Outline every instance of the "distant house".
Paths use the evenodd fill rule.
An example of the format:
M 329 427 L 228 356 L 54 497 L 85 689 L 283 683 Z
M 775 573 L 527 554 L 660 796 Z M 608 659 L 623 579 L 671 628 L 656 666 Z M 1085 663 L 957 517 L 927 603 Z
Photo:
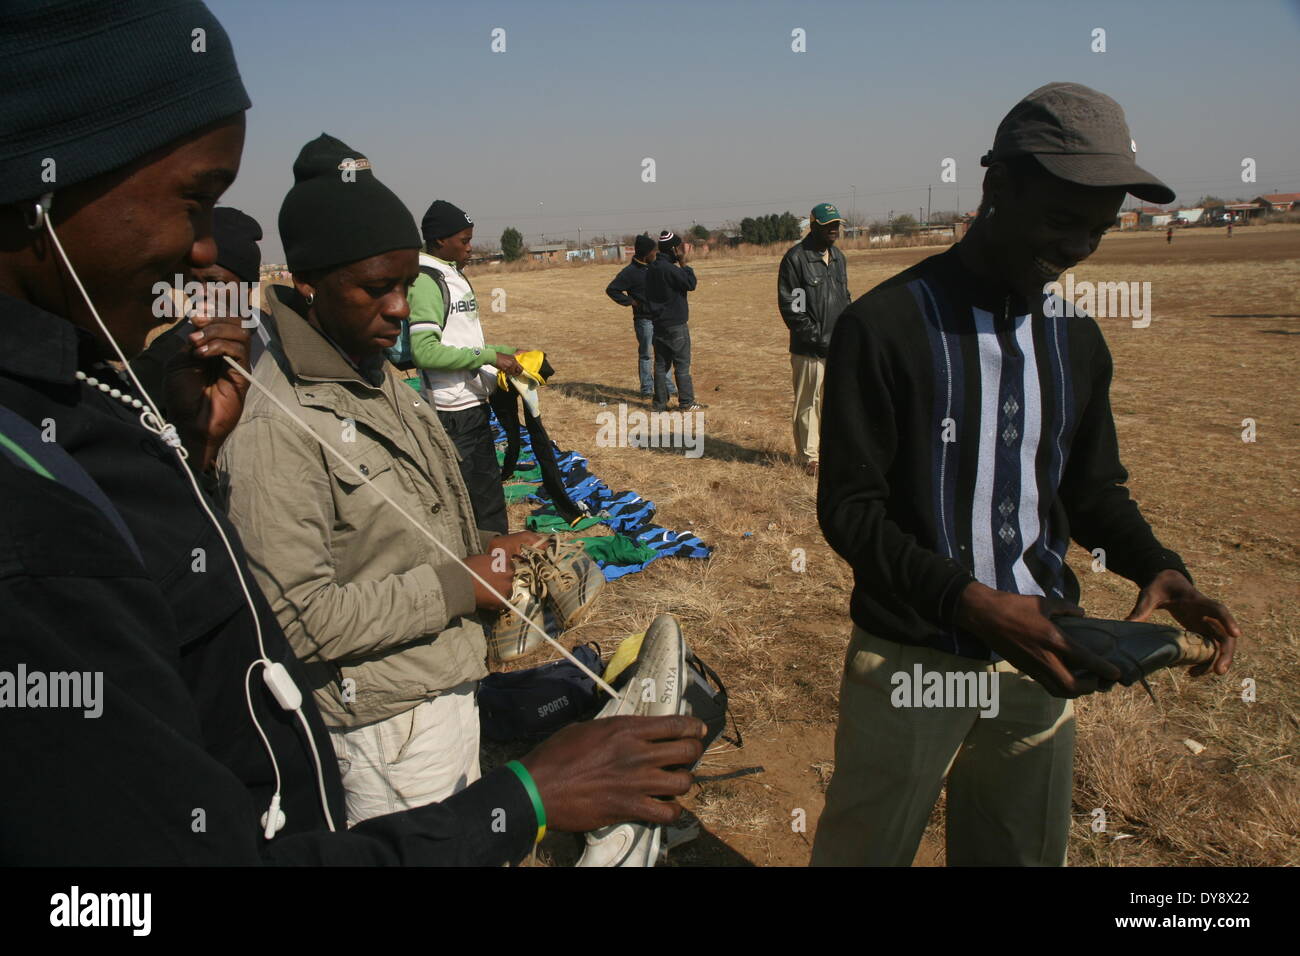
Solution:
M 1281 214 L 1290 212 L 1300 207 L 1300 193 L 1280 193 L 1278 194 L 1267 194 L 1256 197 L 1253 201 L 1261 206 L 1262 212 L 1266 214 Z
M 580 259 L 585 260 L 595 260 L 596 256 L 596 250 L 592 248 L 575 249 L 565 250 L 565 257 L 566 261 L 571 261 Z
M 1174 214 L 1176 218 L 1182 219 L 1187 224 L 1193 224 L 1201 221 L 1205 213 L 1205 209 L 1201 207 L 1195 208 L 1187 208 L 1175 210 Z
M 1245 202 L 1243 203 L 1227 203 L 1224 207 L 1226 217 L 1232 222 L 1249 222 L 1260 214 L 1264 207 L 1258 202 Z
M 599 247 L 599 254 L 601 259 L 608 259 L 621 260 L 625 258 L 624 253 L 625 248 L 622 243 L 607 243 Z
M 1135 229 L 1139 226 L 1139 212 L 1136 210 L 1127 210 L 1121 212 L 1117 218 L 1118 227 L 1122 230 Z
M 553 261 L 564 258 L 564 254 L 568 251 L 566 243 L 549 243 L 530 246 L 528 250 L 529 257 L 536 261 Z
M 1160 227 L 1168 224 L 1173 215 L 1158 206 L 1143 206 L 1137 210 L 1140 227 Z

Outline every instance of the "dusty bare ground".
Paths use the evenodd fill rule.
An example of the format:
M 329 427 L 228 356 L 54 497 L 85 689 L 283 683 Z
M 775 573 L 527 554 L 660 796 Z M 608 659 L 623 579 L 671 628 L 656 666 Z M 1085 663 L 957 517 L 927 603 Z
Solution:
M 1166 671 L 1155 678 L 1156 703 L 1134 688 L 1080 701 L 1072 865 L 1279 865 L 1300 861 L 1300 697 L 1300 556 L 1296 498 L 1300 493 L 1300 421 L 1295 380 L 1300 342 L 1300 227 L 1239 228 L 1229 241 L 1221 230 L 1182 229 L 1167 246 L 1163 234 L 1109 237 L 1075 279 L 1151 282 L 1154 320 L 1148 329 L 1133 329 L 1127 319 L 1101 320 L 1117 366 L 1112 400 L 1131 487 L 1160 538 L 1183 555 L 1201 588 L 1231 606 L 1247 635 L 1231 676 L 1198 680 Z M 849 570 L 823 542 L 815 519 L 815 483 L 790 462 L 790 373 L 786 334 L 774 306 L 776 258 L 774 254 L 698 261 L 699 288 L 690 301 L 697 397 L 708 404 L 705 455 L 693 461 L 677 451 L 596 447 L 597 414 L 622 402 L 641 409 L 630 315 L 602 294 L 616 267 L 597 265 L 475 277 L 489 340 L 546 349 L 559 376 L 543 396 L 545 420 L 561 448 L 578 448 L 612 489 L 634 489 L 657 503 L 660 524 L 694 531 L 715 549 L 711 561 L 663 560 L 606 587 L 590 621 L 566 635 L 570 644 L 642 631 L 657 612 L 678 614 L 691 643 L 727 680 L 746 745 L 739 752 L 720 744 L 698 769 L 701 782 L 685 801 L 705 826 L 703 838 L 673 853 L 673 864 L 805 865 L 831 771 L 839 673 L 848 632 Z M 1093 616 L 1124 617 L 1136 591 L 1125 579 L 1089 572 L 1090 557 L 1075 548 L 1071 562 L 1084 584 L 1083 604 Z M 937 249 L 850 251 L 849 276 L 855 296 Z M 942 801 L 917 863 L 942 863 Z M 544 855 L 560 863 L 573 858 L 567 836 L 548 837 Z M 507 292 L 505 314 L 487 310 L 496 286 Z M 1245 418 L 1255 421 L 1256 442 L 1241 440 Z M 806 551 L 806 571 L 792 570 L 796 547 Z M 1243 701 L 1243 677 L 1254 680 L 1254 703 Z M 1105 810 L 1106 831 L 1091 830 L 1097 808 Z M 1186 738 L 1207 748 L 1193 756 Z M 514 508 L 515 525 L 529 509 Z

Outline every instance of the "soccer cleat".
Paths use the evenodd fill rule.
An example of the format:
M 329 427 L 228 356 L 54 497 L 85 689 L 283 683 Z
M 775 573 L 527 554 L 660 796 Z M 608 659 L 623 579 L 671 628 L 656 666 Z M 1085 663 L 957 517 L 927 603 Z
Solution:
M 519 659 L 533 652 L 544 641 L 538 630 L 544 627 L 544 605 L 545 587 L 539 579 L 533 561 L 515 558 L 515 570 L 509 604 L 524 617 L 508 609 L 501 611 L 487 635 L 489 655 L 495 662 L 504 663 Z
M 1124 686 L 1140 683 L 1154 700 L 1154 693 L 1145 679 L 1158 669 L 1203 663 L 1213 660 L 1216 654 L 1216 643 L 1193 633 L 1184 633 L 1179 628 L 1151 623 L 1113 620 L 1063 615 L 1051 619 L 1068 641 L 1106 660 L 1119 671 L 1118 683 Z M 1099 690 L 1109 690 L 1116 681 L 1099 680 Z M 1075 672 L 1077 677 L 1095 676 L 1084 670 Z
M 661 614 L 654 620 L 644 636 L 636 661 L 627 668 L 620 696 L 607 702 L 595 719 L 626 715 L 649 716 L 674 715 L 687 712 L 683 689 L 686 678 L 686 647 L 679 624 L 671 614 Z M 603 827 L 586 833 L 586 849 L 576 865 L 582 867 L 652 867 L 658 862 L 663 838 L 663 826 L 636 822 L 627 822 Z
M 529 548 L 521 550 L 520 555 L 530 562 L 543 589 L 547 600 L 561 628 L 567 629 L 578 624 L 591 606 L 605 581 L 604 575 L 598 564 L 588 556 L 581 544 L 576 542 L 564 542 L 553 536 L 542 548 Z

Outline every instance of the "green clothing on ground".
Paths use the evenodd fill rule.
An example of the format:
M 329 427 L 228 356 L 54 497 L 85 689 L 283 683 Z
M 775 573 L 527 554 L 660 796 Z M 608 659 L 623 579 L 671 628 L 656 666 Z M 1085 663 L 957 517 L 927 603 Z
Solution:
M 540 489 L 540 484 L 536 484 L 524 482 L 517 482 L 503 485 L 503 493 L 507 503 L 514 503 L 523 500 L 536 493 Z
M 581 543 L 589 556 L 603 566 L 607 564 L 618 565 L 640 565 L 654 559 L 658 554 L 655 550 L 625 535 L 615 534 L 583 537 L 572 539 Z
M 586 529 L 600 523 L 602 519 L 598 516 L 588 516 L 579 519 L 575 524 L 571 525 L 562 517 L 557 514 L 534 514 L 525 518 L 525 529 L 541 533 L 561 532 Z

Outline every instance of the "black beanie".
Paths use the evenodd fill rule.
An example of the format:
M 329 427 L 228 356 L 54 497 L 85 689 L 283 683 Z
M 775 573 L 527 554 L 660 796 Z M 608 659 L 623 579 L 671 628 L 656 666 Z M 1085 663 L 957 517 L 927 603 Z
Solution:
M 673 233 L 669 230 L 663 230 L 659 236 L 658 245 L 660 253 L 669 253 L 676 247 L 682 244 L 681 238 Z
M 16 202 L 59 190 L 129 164 L 152 151 L 206 125 L 246 110 L 250 106 L 226 32 L 202 2 L 191 0 L 4 0 L 0 47 L 0 204 Z
M 656 241 L 647 235 L 643 234 L 635 237 L 634 246 L 635 257 L 642 258 L 656 247 Z
M 278 227 L 290 271 L 299 273 L 346 264 L 400 249 L 419 249 L 421 239 L 413 217 L 399 198 L 375 177 L 369 159 L 332 136 L 324 133 L 304 146 L 293 166 L 295 184 L 286 196 L 279 212 Z
M 243 281 L 252 283 L 259 280 L 261 252 L 257 242 L 263 238 L 262 228 L 252 217 L 233 207 L 219 207 L 214 210 L 213 236 L 217 246 L 217 264 L 227 269 Z
M 426 245 L 431 247 L 439 241 L 473 226 L 473 221 L 460 209 L 451 203 L 443 200 L 435 200 L 426 211 L 421 223 L 421 231 Z

